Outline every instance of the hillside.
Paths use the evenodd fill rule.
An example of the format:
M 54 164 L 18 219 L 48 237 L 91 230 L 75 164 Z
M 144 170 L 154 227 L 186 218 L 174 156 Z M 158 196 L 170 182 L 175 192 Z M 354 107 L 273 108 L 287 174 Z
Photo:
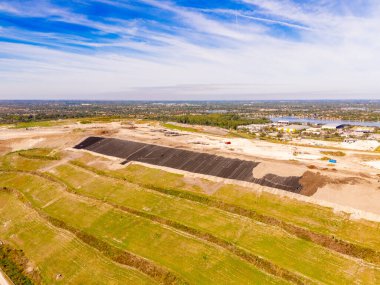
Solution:
M 116 167 L 112 160 L 78 151 L 59 151 L 47 148 L 13 152 L 1 157 L 0 188 L 0 231 L 1 249 L 13 264 L 17 274 L 36 284 L 283 284 L 378 284 L 380 280 L 380 240 L 378 236 L 379 224 L 361 220 L 350 220 L 346 214 L 335 213 L 330 209 L 242 187 L 171 173 L 137 164 Z M 18 255 L 13 252 L 22 250 Z

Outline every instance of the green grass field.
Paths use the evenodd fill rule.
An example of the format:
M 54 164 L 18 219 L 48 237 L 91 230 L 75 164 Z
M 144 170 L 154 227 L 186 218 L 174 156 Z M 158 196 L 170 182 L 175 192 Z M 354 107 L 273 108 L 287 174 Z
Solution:
M 69 233 L 53 227 L 50 225 L 33 210 L 28 207 L 13 195 L 0 190 L 0 223 L 8 225 L 5 227 L 0 227 L 0 232 L 1 240 L 9 243 L 18 248 L 22 248 L 34 268 L 38 268 L 43 284 L 52 284 L 56 283 L 67 284 L 154 284 L 154 281 L 142 274 L 136 271 L 125 267 L 119 266 L 101 255 L 94 249 L 81 242 Z M 59 274 L 63 277 L 58 279 Z
M 47 149 L 34 149 L 4 155 L 0 160 L 0 224 L 0 240 L 13 248 L 21 249 L 33 269 L 34 276 L 24 267 L 20 272 L 37 284 L 204 284 L 380 284 L 380 225 L 374 222 L 349 220 L 347 215 L 335 213 L 330 209 L 264 193 L 258 194 L 245 188 L 232 185 L 220 185 L 211 181 L 201 180 L 193 181 L 181 175 L 133 164 L 117 170 L 107 170 L 106 159 L 85 154 L 74 161 L 63 160 L 66 154 Z M 347 251 L 343 252 L 339 244 L 344 242 Z M 329 239 L 336 240 L 333 244 L 328 244 Z
M 171 130 L 175 130 L 191 132 L 201 132 L 198 129 L 190 127 L 186 127 L 172 124 L 168 123 L 162 123 L 161 125 L 166 128 Z

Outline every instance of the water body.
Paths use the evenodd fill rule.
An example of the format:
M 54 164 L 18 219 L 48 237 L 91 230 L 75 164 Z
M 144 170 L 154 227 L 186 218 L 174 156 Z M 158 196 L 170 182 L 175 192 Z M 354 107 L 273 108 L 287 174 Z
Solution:
M 283 117 L 275 117 L 271 118 L 272 122 L 277 122 L 281 120 L 288 121 L 292 123 L 301 123 L 322 124 L 345 124 L 355 126 L 363 126 L 376 127 L 380 127 L 380 122 L 351 121 L 337 120 L 326 120 L 314 119 L 304 118 L 290 117 L 287 116 Z

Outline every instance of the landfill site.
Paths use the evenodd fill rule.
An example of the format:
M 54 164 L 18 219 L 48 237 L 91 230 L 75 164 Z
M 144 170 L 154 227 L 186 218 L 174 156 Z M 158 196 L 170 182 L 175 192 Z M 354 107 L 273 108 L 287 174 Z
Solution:
M 126 159 L 123 164 L 130 162 L 139 162 L 187 171 L 194 173 L 209 175 L 228 179 L 232 179 L 244 181 L 297 193 L 301 191 L 302 187 L 299 183 L 300 177 L 291 176 L 287 177 L 280 176 L 270 173 L 261 178 L 257 178 L 253 177 L 253 169 L 260 164 L 258 162 L 228 158 L 205 153 L 197 152 L 142 143 L 111 138 L 93 137 L 89 137 L 74 148 L 79 149 L 84 149 L 105 155 Z
M 213 180 L 222 183 L 229 183 L 249 186 L 252 191 L 268 191 L 306 201 L 332 207 L 338 211 L 342 210 L 360 216 L 375 216 L 380 215 L 378 204 L 380 200 L 380 154 L 373 152 L 348 149 L 339 149 L 346 155 L 325 161 L 323 151 L 336 151 L 335 149 L 274 143 L 263 141 L 229 137 L 224 135 L 215 128 L 202 132 L 191 132 L 167 129 L 157 122 L 120 122 L 81 124 L 73 122 L 52 127 L 40 127 L 28 129 L 13 129 L 4 127 L 0 129 L 0 153 L 5 153 L 29 148 L 50 147 L 58 148 L 74 156 L 81 152 L 87 152 L 109 158 L 109 168 L 122 167 L 126 164 L 137 163 L 184 174 L 191 178 L 199 178 Z

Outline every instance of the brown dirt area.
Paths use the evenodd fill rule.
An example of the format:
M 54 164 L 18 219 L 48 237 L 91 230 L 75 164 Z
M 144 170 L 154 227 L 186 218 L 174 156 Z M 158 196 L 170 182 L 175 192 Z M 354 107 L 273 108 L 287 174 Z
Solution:
M 353 177 L 330 177 L 322 174 L 319 172 L 306 171 L 302 176 L 300 182 L 303 187 L 300 194 L 306 195 L 307 196 L 311 196 L 315 194 L 319 189 L 327 185 L 342 185 L 346 184 L 353 185 L 357 185 L 363 182 L 363 178 Z
M 260 162 L 260 164 L 256 166 L 253 170 L 253 177 L 258 178 L 258 179 L 262 178 L 266 175 L 271 173 L 276 175 L 285 177 L 290 176 L 302 176 L 305 172 L 307 170 L 304 166 L 300 165 L 292 165 L 290 168 L 287 163 L 275 162 Z

